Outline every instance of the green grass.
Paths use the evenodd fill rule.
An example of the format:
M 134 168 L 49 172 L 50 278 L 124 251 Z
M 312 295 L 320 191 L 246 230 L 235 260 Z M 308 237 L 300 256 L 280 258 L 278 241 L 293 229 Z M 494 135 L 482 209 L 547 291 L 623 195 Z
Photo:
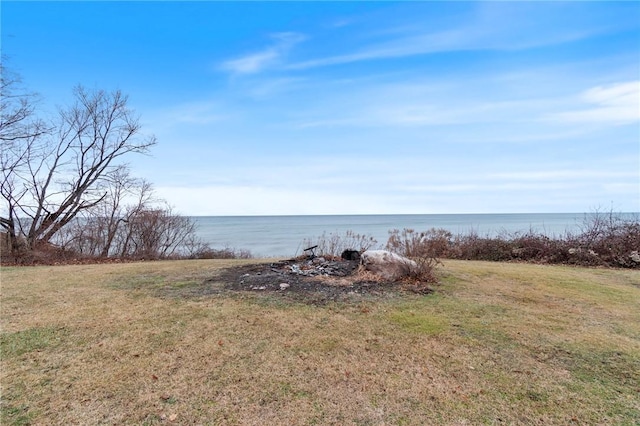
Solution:
M 60 344 L 66 333 L 64 329 L 47 327 L 34 327 L 28 329 L 11 333 L 0 333 L 0 356 L 4 359 L 22 355 L 29 352 L 35 351 L 50 350 Z
M 394 323 L 399 325 L 402 329 L 413 332 L 429 335 L 436 335 L 445 332 L 449 327 L 449 322 L 447 318 L 433 313 L 426 313 L 411 309 L 409 310 L 398 310 L 389 315 L 390 320 Z
M 18 407 L 7 404 L 3 402 L 0 408 L 0 424 L 8 424 L 16 426 L 29 425 L 31 424 L 34 417 L 38 414 L 32 410 L 29 410 L 29 406 L 25 405 L 19 406 Z
M 203 291 L 221 268 L 238 262 L 209 260 L 1 269 L 1 424 L 6 425 L 47 424 L 226 424 L 296 425 L 329 424 L 412 425 L 435 424 L 580 424 L 640 425 L 640 273 L 636 271 L 479 262 L 445 261 L 434 295 L 401 294 L 377 300 L 371 298 L 317 306 L 273 297 Z

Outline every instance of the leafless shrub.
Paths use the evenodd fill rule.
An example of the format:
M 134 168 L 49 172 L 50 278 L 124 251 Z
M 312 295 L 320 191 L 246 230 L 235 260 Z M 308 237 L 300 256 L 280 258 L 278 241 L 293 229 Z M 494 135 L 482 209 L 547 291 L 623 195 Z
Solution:
M 303 240 L 302 244 L 304 248 L 318 246 L 315 250 L 316 255 L 327 257 L 339 257 L 343 251 L 348 249 L 358 251 L 361 253 L 376 246 L 378 242 L 374 237 L 367 235 L 357 233 L 349 229 L 345 234 L 329 233 L 323 233 L 320 237 L 314 238 L 307 238 Z
M 406 228 L 402 230 L 396 229 L 389 231 L 389 238 L 386 245 L 386 249 L 409 258 L 418 258 L 427 257 L 436 258 L 445 255 L 450 249 L 452 234 L 446 230 L 433 228 L 423 232 L 417 232 L 412 229 Z
M 602 213 L 596 211 L 584 217 L 580 234 L 571 237 L 576 246 L 573 255 L 596 257 L 602 264 L 609 266 L 631 268 L 640 268 L 640 262 L 637 257 L 640 246 L 640 220 L 637 216 L 632 218 L 625 218 L 620 214 L 616 214 L 612 212 Z
M 611 267 L 640 268 L 640 258 L 638 252 L 640 245 L 640 222 L 637 218 L 626 218 L 621 214 L 593 212 L 585 217 L 578 233 L 567 233 L 558 237 L 550 237 L 532 230 L 522 233 L 504 233 L 494 237 L 481 237 L 475 232 L 457 235 L 452 239 L 448 249 L 441 257 L 471 260 L 507 261 L 523 261 L 541 263 L 553 263 Z
M 405 280 L 416 285 L 419 283 L 432 283 L 437 281 L 434 272 L 435 267 L 439 264 L 438 256 L 447 252 L 450 243 L 451 233 L 445 230 L 439 229 L 433 229 L 423 232 L 417 232 L 412 229 L 406 228 L 402 230 L 396 229 L 389 231 L 389 238 L 386 245 L 386 249 L 390 251 L 413 260 L 414 264 L 403 264 Z
M 452 248 L 447 257 L 470 260 L 506 261 L 512 259 L 512 245 L 507 242 L 504 237 L 491 237 L 487 236 L 483 237 L 479 236 L 476 231 L 472 231 L 466 234 L 458 234 L 453 239 Z
M 229 248 L 218 249 L 214 249 L 207 245 L 204 245 L 202 249 L 195 252 L 190 255 L 189 258 L 196 259 L 249 259 L 253 258 L 252 253 L 248 250 Z
M 506 237 L 505 240 L 511 247 L 511 253 L 512 259 L 542 263 L 564 263 L 567 259 L 567 252 L 566 241 L 561 239 L 551 238 L 545 235 L 535 233 L 532 229 L 525 233 L 515 233 Z
M 426 284 L 437 282 L 437 278 L 435 275 L 435 268 L 442 263 L 437 258 L 428 256 L 424 256 L 422 257 L 415 257 L 411 259 L 415 262 L 415 266 L 406 265 L 406 270 L 407 269 L 404 281 L 407 284 L 413 285 L 416 289 L 423 288 Z
M 98 258 L 116 257 L 120 258 L 147 259 L 176 258 L 185 255 L 189 248 L 189 243 L 195 236 L 195 225 L 186 217 L 173 213 L 170 207 L 150 207 L 142 210 L 138 210 L 122 219 L 110 242 L 105 234 L 105 223 L 108 219 L 101 217 L 90 217 L 75 222 L 59 235 L 59 246 L 80 256 Z
M 123 245 L 122 257 L 130 257 L 148 259 L 178 257 L 180 249 L 188 237 L 195 232 L 194 224 L 188 218 L 173 214 L 169 207 L 149 209 L 139 211 L 128 219 L 127 226 L 128 233 L 126 245 Z

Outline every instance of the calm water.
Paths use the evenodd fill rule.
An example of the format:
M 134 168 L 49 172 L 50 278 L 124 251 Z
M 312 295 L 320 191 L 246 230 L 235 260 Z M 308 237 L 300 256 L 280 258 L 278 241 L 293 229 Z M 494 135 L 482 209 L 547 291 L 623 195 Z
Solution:
M 213 248 L 225 248 L 248 249 L 255 257 L 290 257 L 301 253 L 303 240 L 333 233 L 344 234 L 348 229 L 360 234 L 372 236 L 382 245 L 387 241 L 389 229 L 411 228 L 417 231 L 423 231 L 432 228 L 443 228 L 456 234 L 473 231 L 482 236 L 510 232 L 533 230 L 551 236 L 560 236 L 568 231 L 577 231 L 582 224 L 586 215 L 581 213 L 564 213 L 562 214 L 442 214 L 420 215 L 353 215 L 319 216 L 251 216 L 215 217 L 193 217 L 198 227 L 198 235 Z

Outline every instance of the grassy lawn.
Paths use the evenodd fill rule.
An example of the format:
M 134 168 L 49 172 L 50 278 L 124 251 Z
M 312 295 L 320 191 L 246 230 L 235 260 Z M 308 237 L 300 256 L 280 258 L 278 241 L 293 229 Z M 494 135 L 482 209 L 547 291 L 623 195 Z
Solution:
M 222 268 L 242 261 L 184 261 L 1 269 L 1 424 L 194 424 L 291 425 L 564 424 L 640 425 L 640 271 L 457 261 L 447 261 L 439 273 L 442 282 L 431 295 L 399 294 L 389 297 L 317 306 L 261 294 L 223 293 L 206 296 L 187 296 Z

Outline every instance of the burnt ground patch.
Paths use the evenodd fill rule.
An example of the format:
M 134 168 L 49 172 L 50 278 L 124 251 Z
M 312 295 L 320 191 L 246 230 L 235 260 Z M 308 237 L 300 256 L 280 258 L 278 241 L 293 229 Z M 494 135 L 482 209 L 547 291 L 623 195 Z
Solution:
M 278 297 L 309 304 L 321 305 L 331 302 L 356 302 L 370 299 L 391 298 L 405 292 L 426 294 L 432 291 L 430 287 L 410 285 L 399 282 L 384 282 L 369 274 L 359 270 L 359 261 L 347 260 L 328 260 L 323 258 L 305 259 L 297 258 L 270 263 L 250 264 L 224 269 L 214 276 L 204 281 L 201 285 L 180 291 L 181 296 L 193 297 L 220 294 L 250 294 L 258 296 Z

